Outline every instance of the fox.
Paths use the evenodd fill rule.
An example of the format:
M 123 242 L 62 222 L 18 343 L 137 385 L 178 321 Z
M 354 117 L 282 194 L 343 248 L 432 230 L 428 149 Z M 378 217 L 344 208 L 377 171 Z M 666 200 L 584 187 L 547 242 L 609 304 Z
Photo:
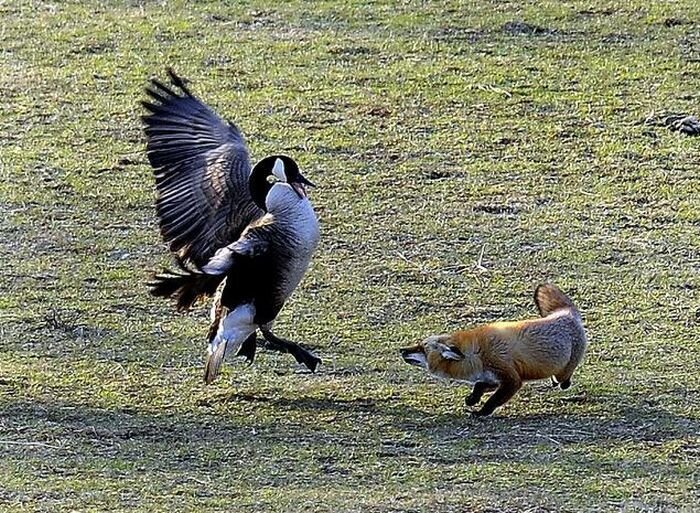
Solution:
M 550 283 L 542 283 L 535 288 L 534 300 L 540 314 L 539 318 L 508 322 L 496 322 L 449 334 L 433 335 L 426 338 L 418 344 L 400 349 L 400 354 L 406 363 L 423 368 L 430 374 L 436 377 L 472 384 L 474 389 L 465 399 L 466 406 L 472 407 L 479 404 L 484 394 L 493 392 L 480 409 L 472 411 L 473 416 L 487 416 L 506 403 L 518 392 L 524 382 L 551 378 L 553 385 L 565 389 L 570 388 L 573 373 L 582 361 L 587 347 L 587 340 L 580 312 L 569 297 L 556 286 Z

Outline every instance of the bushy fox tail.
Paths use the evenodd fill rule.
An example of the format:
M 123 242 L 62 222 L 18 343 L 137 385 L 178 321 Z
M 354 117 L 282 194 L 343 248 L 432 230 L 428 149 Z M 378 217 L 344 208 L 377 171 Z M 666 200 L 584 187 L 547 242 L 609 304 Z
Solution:
M 535 291 L 534 299 L 541 316 L 545 317 L 556 311 L 563 309 L 571 309 L 574 313 L 578 315 L 578 311 L 572 300 L 557 287 L 549 282 L 538 285 Z
M 166 270 L 162 273 L 154 276 L 152 281 L 147 284 L 152 295 L 160 297 L 170 297 L 176 300 L 178 310 L 186 310 L 192 306 L 198 298 L 210 296 L 214 294 L 219 284 L 225 276 L 223 275 L 211 275 L 187 268 L 183 263 L 177 262 L 181 272 L 175 272 L 170 270 Z

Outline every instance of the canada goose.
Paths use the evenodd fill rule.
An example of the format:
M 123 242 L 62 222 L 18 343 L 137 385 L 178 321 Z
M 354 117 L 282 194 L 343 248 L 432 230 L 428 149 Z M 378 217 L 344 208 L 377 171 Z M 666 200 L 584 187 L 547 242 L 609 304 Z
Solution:
M 162 236 L 175 256 L 180 271 L 165 270 L 149 284 L 154 296 L 175 298 L 178 310 L 187 310 L 200 297 L 214 296 L 208 340 L 208 358 L 205 370 L 205 380 L 208 384 L 216 377 L 225 356 L 232 353 L 244 356 L 252 363 L 256 346 L 256 332 L 258 327 L 272 348 L 291 354 L 313 372 L 321 360 L 307 350 L 292 342 L 276 337 L 271 330 L 273 321 L 304 275 L 319 239 L 318 221 L 306 194 L 305 185 L 314 185 L 301 174 L 295 161 L 286 155 L 269 156 L 257 163 L 251 171 L 248 151 L 240 130 L 233 124 L 225 121 L 192 94 L 181 78 L 168 69 L 172 85 L 166 85 L 154 79 L 146 90 L 150 99 L 141 103 L 149 111 L 143 118 L 147 140 L 147 155 L 155 174 L 157 195 L 156 207 Z

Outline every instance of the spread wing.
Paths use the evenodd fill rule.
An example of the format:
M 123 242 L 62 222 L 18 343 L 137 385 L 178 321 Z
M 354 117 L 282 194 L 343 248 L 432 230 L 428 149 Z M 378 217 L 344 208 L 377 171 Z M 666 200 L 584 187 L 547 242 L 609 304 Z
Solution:
M 248 224 L 263 213 L 253 202 L 248 189 L 248 179 L 251 169 L 247 147 L 239 129 L 234 125 L 225 121 L 192 94 L 178 76 L 171 70 L 167 70 L 173 84 L 166 85 L 154 79 L 146 90 L 150 100 L 141 103 L 149 111 L 143 118 L 147 140 L 147 155 L 155 174 L 157 194 L 156 206 L 162 237 L 170 246 L 170 250 L 182 260 L 191 262 L 198 267 L 203 266 L 219 248 L 237 239 Z

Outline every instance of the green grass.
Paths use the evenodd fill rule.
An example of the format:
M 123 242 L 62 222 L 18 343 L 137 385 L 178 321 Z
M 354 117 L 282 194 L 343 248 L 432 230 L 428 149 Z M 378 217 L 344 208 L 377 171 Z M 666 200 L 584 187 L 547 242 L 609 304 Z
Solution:
M 0 2 L 0 494 L 1 511 L 159 511 L 314 512 L 694 511 L 700 500 L 700 259 L 699 140 L 639 123 L 647 114 L 665 110 L 700 114 L 700 10 L 696 1 L 438 2 L 252 2 L 235 2 Z M 322 241 L 306 279 L 280 316 L 277 332 L 316 347 L 325 364 L 316 375 L 303 374 L 288 356 L 262 352 L 253 367 L 232 361 L 214 386 L 202 385 L 206 306 L 184 316 L 146 294 L 145 279 L 170 260 L 157 232 L 152 175 L 145 158 L 138 104 L 148 77 L 164 77 L 167 64 L 191 79 L 195 92 L 244 129 L 254 159 L 280 150 L 294 156 L 318 187 L 311 194 L 322 223 Z M 591 348 L 569 391 L 554 392 L 545 384 L 531 384 L 488 420 L 471 419 L 462 402 L 468 390 L 431 379 L 402 363 L 396 348 L 432 333 L 533 315 L 532 290 L 540 280 L 554 280 L 581 305 Z

